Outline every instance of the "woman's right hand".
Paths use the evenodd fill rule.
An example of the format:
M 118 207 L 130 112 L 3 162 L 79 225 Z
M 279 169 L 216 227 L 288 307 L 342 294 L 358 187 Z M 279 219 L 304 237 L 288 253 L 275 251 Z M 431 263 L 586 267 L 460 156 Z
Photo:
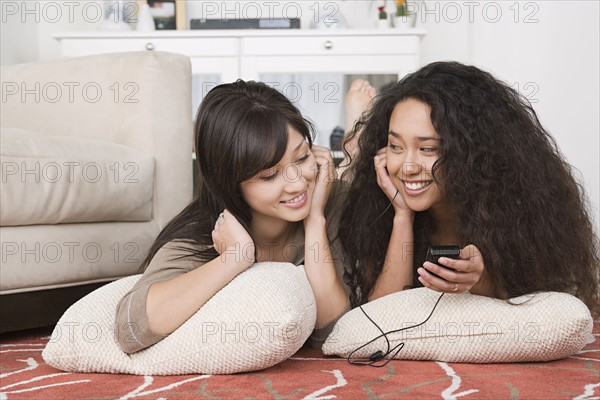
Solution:
M 387 146 L 378 151 L 374 159 L 374 164 L 377 176 L 377 182 L 379 186 L 391 202 L 395 211 L 396 215 L 402 212 L 408 212 L 412 214 L 412 210 L 410 210 L 398 190 L 394 185 L 387 170 Z
M 251 237 L 246 230 L 233 215 L 226 208 L 219 216 L 212 232 L 212 237 L 215 250 L 223 257 L 235 257 L 235 261 L 244 264 L 248 267 L 255 262 L 255 245 Z

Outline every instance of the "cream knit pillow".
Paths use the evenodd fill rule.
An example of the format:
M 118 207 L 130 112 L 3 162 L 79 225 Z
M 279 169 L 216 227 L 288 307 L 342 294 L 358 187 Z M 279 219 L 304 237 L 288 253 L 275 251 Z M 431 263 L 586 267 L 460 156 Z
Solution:
M 587 307 L 578 299 L 568 294 L 553 292 L 546 292 L 515 298 L 509 302 L 470 294 L 445 294 L 429 319 L 424 325 L 387 335 L 391 348 L 404 342 L 404 346 L 395 358 L 410 360 L 436 360 L 450 362 L 486 363 L 544 361 L 564 358 L 577 352 L 593 339 L 592 332 L 593 320 Z M 363 305 L 364 312 L 385 332 L 413 326 L 425 321 L 441 294 L 426 288 L 418 288 L 392 294 Z M 355 349 L 382 334 L 360 309 L 356 308 L 345 315 L 339 320 L 323 346 L 324 354 L 346 357 Z M 379 350 L 385 353 L 387 349 L 385 338 L 381 337 L 352 355 L 352 359 L 368 357 Z
M 314 297 L 303 268 L 289 263 L 259 263 L 239 275 L 209 301 L 181 327 L 160 342 L 142 351 L 129 355 L 121 351 L 114 337 L 115 315 L 117 303 L 132 287 L 141 275 L 133 276 L 116 281 L 93 292 L 70 307 L 61 318 L 54 330 L 52 337 L 41 355 L 49 365 L 66 371 L 137 374 L 141 375 L 208 374 L 228 374 L 263 369 L 287 359 L 297 351 L 311 334 L 316 320 L 316 306 Z

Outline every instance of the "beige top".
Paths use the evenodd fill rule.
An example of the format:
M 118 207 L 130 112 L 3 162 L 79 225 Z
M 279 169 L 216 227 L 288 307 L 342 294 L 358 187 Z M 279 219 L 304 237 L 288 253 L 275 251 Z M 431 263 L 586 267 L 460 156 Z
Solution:
M 193 248 L 193 245 L 177 241 L 171 241 L 165 245 L 155 254 L 140 280 L 134 286 L 121 300 L 117 306 L 116 319 L 116 338 L 121 349 L 127 353 L 133 353 L 144 349 L 156 343 L 165 337 L 150 330 L 146 308 L 146 300 L 150 286 L 155 283 L 172 279 L 202 266 L 204 262 L 188 258 L 177 258 L 184 254 L 182 248 Z M 344 257 L 340 241 L 337 237 L 340 216 L 343 203 L 346 197 L 347 186 L 338 181 L 333 190 L 325 211 L 327 223 L 327 234 L 329 239 L 332 256 L 338 276 L 348 295 L 349 289 L 343 280 L 344 266 Z M 309 344 L 314 347 L 320 348 L 339 318 L 351 308 L 348 300 L 346 308 L 336 319 L 327 325 L 314 330 L 309 340 Z M 298 266 L 304 263 L 304 229 L 302 223 L 292 243 L 299 250 L 296 259 L 292 262 Z

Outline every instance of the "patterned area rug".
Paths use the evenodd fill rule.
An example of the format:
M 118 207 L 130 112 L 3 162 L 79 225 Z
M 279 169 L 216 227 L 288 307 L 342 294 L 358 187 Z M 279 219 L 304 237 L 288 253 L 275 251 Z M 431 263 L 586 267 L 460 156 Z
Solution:
M 600 324 L 596 323 L 594 329 L 595 341 L 579 353 L 564 360 L 543 363 L 491 364 L 482 365 L 435 362 L 393 361 L 383 368 L 362 367 L 350 365 L 344 359 L 325 357 L 315 349 L 303 348 L 292 358 L 267 370 L 235 375 L 140 376 L 122 375 L 64 373 L 45 364 L 40 354 L 49 338 L 51 330 L 40 330 L 4 335 L 0 341 L 0 400 L 11 399 L 244 399 L 500 399 L 600 399 Z

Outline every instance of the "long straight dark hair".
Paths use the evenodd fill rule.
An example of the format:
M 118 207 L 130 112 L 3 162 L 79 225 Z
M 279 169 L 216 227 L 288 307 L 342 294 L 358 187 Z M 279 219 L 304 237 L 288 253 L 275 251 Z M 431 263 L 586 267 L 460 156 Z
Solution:
M 218 215 L 225 209 L 229 210 L 250 234 L 251 209 L 241 196 L 240 183 L 253 177 L 262 170 L 275 166 L 282 158 L 287 147 L 289 127 L 295 128 L 312 147 L 313 126 L 285 96 L 276 90 L 260 82 L 238 80 L 233 83 L 216 86 L 205 97 L 198 111 L 195 127 L 195 138 L 196 160 L 199 172 L 197 183 L 198 195 L 194 200 L 165 226 L 151 247 L 142 265 L 145 269 L 159 249 L 169 242 L 176 240 L 195 245 L 197 250 L 181 247 L 181 257 L 193 257 L 204 263 L 219 256 L 212 246 L 211 234 Z

